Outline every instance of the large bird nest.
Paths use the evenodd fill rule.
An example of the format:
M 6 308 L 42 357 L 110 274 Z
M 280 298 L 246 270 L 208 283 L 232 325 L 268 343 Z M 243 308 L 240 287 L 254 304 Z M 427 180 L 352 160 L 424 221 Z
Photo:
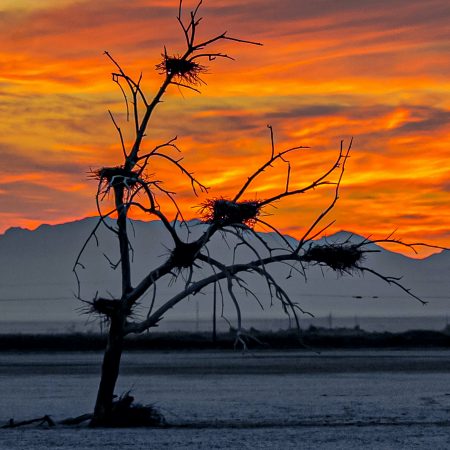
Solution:
M 203 220 L 205 223 L 209 223 L 217 225 L 220 227 L 236 224 L 243 224 L 252 227 L 255 225 L 257 218 L 260 214 L 261 202 L 255 201 L 247 201 L 237 202 L 222 198 L 208 200 L 201 205 L 200 211 L 203 216 Z
M 334 243 L 330 244 L 319 244 L 310 246 L 306 251 L 302 257 L 303 261 L 325 265 L 338 272 L 350 272 L 358 269 L 358 263 L 361 262 L 364 256 L 364 252 L 359 244 L 341 243 Z
M 96 170 L 92 172 L 93 177 L 97 179 L 102 183 L 106 183 L 108 187 L 115 186 L 123 185 L 128 188 L 134 188 L 137 183 L 140 175 L 136 172 L 131 170 L 128 170 L 121 166 L 117 166 L 115 167 L 106 167 Z
M 207 67 L 197 63 L 191 60 L 187 60 L 179 56 L 169 56 L 166 54 L 162 54 L 164 60 L 155 67 L 161 75 L 172 75 L 178 82 L 187 84 L 188 85 L 195 85 L 206 84 L 200 77 L 201 74 L 207 73 Z
M 190 243 L 179 242 L 171 252 L 171 256 L 170 256 L 173 266 L 179 269 L 191 267 L 194 263 L 200 250 L 201 250 L 202 244 L 198 242 L 194 242 Z
M 90 312 L 98 314 L 103 316 L 110 317 L 117 315 L 120 310 L 121 306 L 120 300 L 113 299 L 95 298 L 90 304 Z

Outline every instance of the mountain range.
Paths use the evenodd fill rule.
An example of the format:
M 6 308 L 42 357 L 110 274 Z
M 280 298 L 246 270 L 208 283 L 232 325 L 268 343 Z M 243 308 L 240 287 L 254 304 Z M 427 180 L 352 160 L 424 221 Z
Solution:
M 376 252 L 367 254 L 364 265 L 384 275 L 402 277 L 401 283 L 429 304 L 424 306 L 401 290 L 369 274 L 340 275 L 329 269 L 314 267 L 307 270 L 306 278 L 298 274 L 289 278 L 289 268 L 281 265 L 272 272 L 283 287 L 303 309 L 315 315 L 392 317 L 397 316 L 446 316 L 450 314 L 450 251 L 443 251 L 422 259 L 414 259 L 371 244 Z M 97 221 L 95 217 L 57 225 L 42 225 L 34 230 L 11 228 L 0 236 L 0 321 L 59 321 L 84 320 L 88 305 L 75 298 L 77 283 L 72 268 L 79 252 Z M 82 297 L 90 301 L 97 293 L 102 296 L 115 295 L 120 291 L 120 272 L 111 268 L 111 264 L 118 261 L 118 253 L 114 235 L 101 226 L 96 237 L 90 240 L 81 259 L 82 266 L 78 266 Z M 133 221 L 130 230 L 133 249 L 133 283 L 137 283 L 147 271 L 163 261 L 170 252 L 171 239 L 159 221 L 146 222 Z M 258 297 L 264 309 L 252 297 L 239 294 L 244 318 L 280 318 L 284 313 L 276 300 L 272 305 L 266 284 L 254 276 L 246 278 L 249 287 Z M 203 293 L 185 300 L 165 315 L 173 320 L 191 320 L 196 317 L 207 318 L 212 315 L 212 286 Z M 233 260 L 233 237 L 225 239 L 219 235 L 210 245 L 210 253 L 228 264 Z M 177 279 L 170 277 L 158 287 L 156 302 L 162 302 L 180 289 L 184 282 L 182 271 Z M 325 238 L 328 242 L 343 242 L 350 238 L 354 243 L 364 238 L 344 231 Z M 254 253 L 246 246 L 241 244 L 234 256 L 241 261 L 254 259 Z M 223 314 L 233 322 L 235 314 L 230 301 L 226 297 Z M 279 238 L 273 233 L 259 233 L 261 238 L 273 244 Z M 145 304 L 150 301 L 149 294 L 136 312 L 137 316 L 145 314 Z M 203 224 L 191 222 L 192 236 L 201 231 Z M 246 238 L 255 248 L 262 244 L 249 234 Z M 287 240 L 296 243 L 293 238 L 286 236 Z M 219 314 L 223 306 L 219 301 Z

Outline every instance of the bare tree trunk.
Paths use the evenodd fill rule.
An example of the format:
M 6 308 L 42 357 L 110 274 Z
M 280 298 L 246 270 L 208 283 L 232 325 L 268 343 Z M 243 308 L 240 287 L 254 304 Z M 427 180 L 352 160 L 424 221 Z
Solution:
M 124 298 L 131 288 L 131 270 L 129 250 L 129 242 L 127 230 L 127 208 L 124 202 L 124 185 L 121 184 L 114 187 L 115 200 L 116 208 L 118 213 L 117 222 L 120 256 L 120 260 L 122 279 L 122 299 Z
M 109 426 L 111 423 L 111 419 L 114 391 L 119 373 L 120 363 L 123 348 L 124 332 L 123 328 L 127 313 L 126 308 L 124 304 L 126 295 L 130 289 L 131 285 L 131 271 L 129 253 L 129 244 L 126 225 L 127 217 L 127 209 L 124 205 L 124 184 L 114 185 L 115 200 L 118 213 L 117 221 L 121 260 L 122 286 L 122 297 L 118 308 L 110 318 L 110 325 L 107 344 L 102 365 L 102 369 L 101 378 L 94 410 L 94 416 L 91 422 L 91 426 Z
M 104 355 L 102 366 L 101 378 L 94 411 L 94 416 L 89 426 L 97 427 L 100 426 L 110 426 L 111 420 L 112 406 L 115 386 L 119 373 L 120 362 L 123 348 L 123 328 L 121 319 L 112 319 L 109 332 L 107 344 Z

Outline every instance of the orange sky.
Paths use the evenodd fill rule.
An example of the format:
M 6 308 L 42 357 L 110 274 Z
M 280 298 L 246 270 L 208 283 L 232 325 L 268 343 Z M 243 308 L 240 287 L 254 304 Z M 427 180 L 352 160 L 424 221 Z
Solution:
M 263 48 L 223 42 L 214 48 L 232 54 L 237 60 L 212 62 L 201 95 L 172 87 L 154 117 L 145 146 L 155 145 L 178 135 L 186 166 L 205 184 L 211 187 L 210 196 L 232 195 L 251 171 L 271 153 L 267 124 L 272 124 L 279 150 L 295 145 L 311 146 L 293 159 L 292 183 L 304 185 L 334 159 L 340 140 L 354 136 L 354 150 L 346 172 L 339 203 L 329 217 L 337 220 L 333 230 L 344 229 L 381 238 L 397 229 L 397 236 L 407 241 L 426 241 L 436 245 L 450 246 L 450 9 L 448 0 L 321 0 L 313 1 L 299 0 L 205 0 L 200 37 L 207 37 L 227 30 L 231 35 L 263 42 Z M 144 86 L 149 92 L 156 89 L 162 78 L 154 71 L 164 45 L 172 55 L 183 51 L 182 36 L 176 22 L 177 0 L 104 0 L 97 2 L 78 0 L 1 0 L 0 5 L 0 158 L 0 233 L 11 226 L 34 227 L 41 223 L 58 223 L 94 214 L 95 183 L 86 176 L 90 169 L 120 163 L 120 145 L 106 110 L 111 109 L 125 127 L 121 94 L 110 80 L 111 64 L 101 53 L 108 49 L 132 76 L 144 72 Z M 297 237 L 332 196 L 330 190 L 323 189 L 301 198 L 280 202 L 267 219 Z M 194 198 L 177 172 L 162 164 L 154 168 L 168 189 L 178 189 L 178 198 L 188 218 L 195 214 L 193 207 L 203 200 Z M 274 168 L 249 196 L 263 198 L 284 182 L 284 167 Z

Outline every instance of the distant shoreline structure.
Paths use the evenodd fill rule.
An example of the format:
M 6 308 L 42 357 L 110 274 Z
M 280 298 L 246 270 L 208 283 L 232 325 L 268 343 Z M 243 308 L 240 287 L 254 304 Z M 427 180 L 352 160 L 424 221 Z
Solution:
M 449 327 L 450 318 L 446 316 L 406 316 L 402 317 L 344 316 L 337 316 L 330 314 L 329 315 L 311 318 L 307 317 L 300 320 L 301 329 L 306 330 L 312 327 L 327 329 L 337 329 L 342 328 L 363 330 L 367 332 L 381 332 L 400 333 L 412 330 L 442 331 Z M 81 320 L 63 321 L 0 321 L 0 335 L 22 334 L 26 335 L 59 334 L 72 334 L 76 333 L 89 334 L 101 333 L 102 329 L 99 321 L 91 319 L 79 319 Z M 162 322 L 159 327 L 151 331 L 157 333 L 166 332 L 205 333 L 212 332 L 212 319 L 199 318 L 198 320 L 192 319 L 168 319 Z M 286 330 L 290 327 L 289 320 L 285 317 L 278 318 L 250 318 L 244 321 L 244 328 L 275 332 Z M 229 324 L 223 320 L 217 320 L 217 332 L 224 333 L 229 331 Z
M 312 326 L 299 335 L 296 329 L 273 331 L 264 331 L 253 329 L 241 336 L 249 351 L 277 351 L 281 350 L 308 351 L 374 349 L 409 350 L 429 348 L 442 349 L 450 349 L 450 326 L 443 330 L 411 330 L 398 333 L 386 332 L 369 332 L 356 328 L 325 328 Z M 220 332 L 213 336 L 211 332 L 163 332 L 157 331 L 143 335 L 131 336 L 125 341 L 125 348 L 129 351 L 145 352 L 150 351 L 239 351 L 244 349 L 242 345 L 236 345 L 236 334 L 234 329 L 227 332 Z M 23 352 L 101 352 L 105 346 L 106 334 L 94 333 L 75 333 L 43 334 L 0 334 L 0 353 Z

